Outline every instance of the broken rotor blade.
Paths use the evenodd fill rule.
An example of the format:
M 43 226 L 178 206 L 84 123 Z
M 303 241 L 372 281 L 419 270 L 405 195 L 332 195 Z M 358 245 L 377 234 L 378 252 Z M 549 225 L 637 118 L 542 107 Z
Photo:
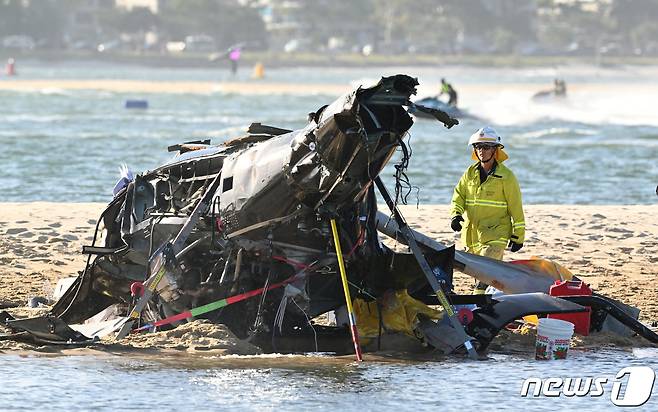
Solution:
M 419 105 L 409 101 L 408 106 L 428 114 L 432 116 L 445 125 L 445 127 L 449 129 L 454 126 L 459 124 L 459 120 L 450 116 L 444 111 Z

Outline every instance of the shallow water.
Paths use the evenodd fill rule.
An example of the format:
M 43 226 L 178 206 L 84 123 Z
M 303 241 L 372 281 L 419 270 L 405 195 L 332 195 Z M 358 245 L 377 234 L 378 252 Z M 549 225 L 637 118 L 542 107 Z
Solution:
M 379 358 L 358 364 L 347 359 L 327 356 L 269 356 L 214 358 L 172 357 L 141 359 L 113 356 L 68 356 L 44 357 L 5 355 L 0 356 L 0 373 L 3 383 L 0 398 L 1 410 L 131 410 L 135 409 L 208 411 L 215 410 L 364 410 L 458 410 L 530 410 L 537 411 L 566 410 L 597 411 L 615 408 L 610 399 L 612 384 L 620 368 L 631 366 L 658 368 L 658 356 L 654 350 L 646 350 L 635 353 L 608 350 L 584 351 L 571 349 L 567 361 L 530 361 L 531 354 L 495 354 L 487 361 L 444 360 L 426 361 L 404 361 Z M 531 377 L 545 378 L 554 377 L 605 377 L 609 379 L 601 397 L 523 397 L 519 395 L 524 380 Z M 640 410 L 657 410 L 658 397 L 654 388 L 651 398 Z
M 306 85 L 319 83 L 344 85 L 401 72 L 420 78 L 419 96 L 432 94 L 442 75 L 464 90 L 460 92 L 460 106 L 487 120 L 465 119 L 450 131 L 437 123 L 420 118 L 409 131 L 413 153 L 408 174 L 413 185 L 420 187 L 419 200 L 424 203 L 449 203 L 453 186 L 471 161 L 466 144 L 469 135 L 485 122 L 496 125 L 511 158 L 507 164 L 517 173 L 526 203 L 589 204 L 655 204 L 658 179 L 658 117 L 654 113 L 658 68 L 607 68 L 581 67 L 530 69 L 429 68 L 269 69 L 264 83 L 291 83 L 288 93 L 253 96 L 237 93 L 178 94 L 156 93 L 120 93 L 104 91 L 51 89 L 32 92 L 0 91 L 3 108 L 0 112 L 0 163 L 2 167 L 0 201 L 108 201 L 123 161 L 136 171 L 155 168 L 171 156 L 166 147 L 180 142 L 208 138 L 217 143 L 238 135 L 253 121 L 294 129 L 304 126 L 306 114 L 333 100 L 336 96 L 316 94 Z M 223 69 L 168 69 L 86 63 L 48 64 L 21 62 L 19 80 L 46 79 L 92 79 L 179 80 L 216 82 L 241 81 L 256 83 L 245 69 L 234 79 Z M 534 92 L 549 87 L 554 76 L 564 77 L 572 87 L 566 101 L 535 103 L 529 99 Z M 125 110 L 123 103 L 132 98 L 148 99 L 149 110 Z M 392 184 L 392 167 L 386 168 L 384 181 Z

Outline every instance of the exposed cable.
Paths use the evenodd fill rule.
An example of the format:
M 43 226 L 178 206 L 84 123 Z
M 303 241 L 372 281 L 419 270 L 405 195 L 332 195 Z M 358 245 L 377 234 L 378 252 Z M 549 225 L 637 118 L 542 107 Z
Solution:
M 417 207 L 419 204 L 419 187 L 412 185 L 406 173 L 409 165 L 409 161 L 413 151 L 410 144 L 405 143 L 403 139 L 399 136 L 397 136 L 398 143 L 402 152 L 402 157 L 398 163 L 394 165 L 395 171 L 394 178 L 395 176 L 395 198 L 394 203 L 396 207 L 399 202 L 406 205 L 408 201 L 408 197 L 414 189 L 416 192 L 416 199 Z

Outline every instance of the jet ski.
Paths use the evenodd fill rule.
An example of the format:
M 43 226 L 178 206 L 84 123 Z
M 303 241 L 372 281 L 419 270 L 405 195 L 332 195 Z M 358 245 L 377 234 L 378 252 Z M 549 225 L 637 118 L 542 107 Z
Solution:
M 559 94 L 557 93 L 553 90 L 544 90 L 536 93 L 532 96 L 532 100 L 542 102 L 542 101 L 561 100 L 566 99 L 566 94 Z
M 541 101 L 558 100 L 565 99 L 567 95 L 566 82 L 565 84 L 564 80 L 556 79 L 554 83 L 554 88 L 547 90 L 543 90 L 536 93 L 532 96 L 532 101 Z

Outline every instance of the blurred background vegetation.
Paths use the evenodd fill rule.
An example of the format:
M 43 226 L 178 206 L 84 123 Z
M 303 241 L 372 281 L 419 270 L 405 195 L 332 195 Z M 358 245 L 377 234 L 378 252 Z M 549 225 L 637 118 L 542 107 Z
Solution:
M 415 56 L 421 63 L 424 56 L 530 56 L 658 56 L 658 0 L 296 0 L 0 0 L 0 52 L 26 54 L 42 51 L 72 52 L 91 55 L 182 55 L 221 54 L 231 47 L 238 47 L 248 53 L 269 53 L 273 56 L 293 56 L 298 60 L 320 55 L 350 55 L 357 60 L 386 60 L 382 56 Z

